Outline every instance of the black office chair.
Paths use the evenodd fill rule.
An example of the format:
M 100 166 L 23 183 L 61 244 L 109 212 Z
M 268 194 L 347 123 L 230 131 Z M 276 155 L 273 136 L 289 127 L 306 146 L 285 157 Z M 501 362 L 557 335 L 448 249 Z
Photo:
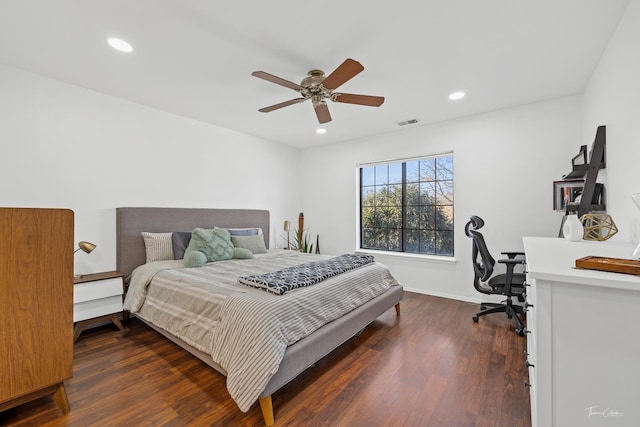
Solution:
M 502 312 L 506 313 L 509 319 L 515 319 L 518 325 L 516 333 L 522 337 L 525 332 L 524 324 L 519 315 L 525 315 L 523 307 L 513 303 L 512 298 L 517 298 L 520 302 L 524 302 L 525 286 L 525 273 L 514 273 L 515 266 L 525 264 L 524 253 L 520 252 L 501 252 L 509 258 L 498 260 L 498 262 L 506 265 L 506 273 L 492 276 L 496 262 L 488 250 L 482 234 L 478 230 L 484 226 L 484 222 L 479 216 L 471 216 L 465 227 L 465 234 L 472 239 L 472 260 L 474 271 L 474 286 L 478 292 L 486 294 L 498 294 L 506 296 L 506 300 L 501 303 L 481 303 L 481 310 L 473 318 L 473 322 L 478 322 L 480 317 L 488 314 Z

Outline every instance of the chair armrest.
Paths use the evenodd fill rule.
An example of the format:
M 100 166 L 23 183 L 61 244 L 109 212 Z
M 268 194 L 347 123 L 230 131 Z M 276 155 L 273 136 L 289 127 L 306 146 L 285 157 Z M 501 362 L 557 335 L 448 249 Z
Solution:
M 512 259 L 516 257 L 517 256 L 525 256 L 525 253 L 521 252 L 513 252 L 510 251 L 506 252 L 501 252 L 502 255 L 507 255 L 509 259 Z
M 511 257 L 508 259 L 504 259 L 498 260 L 499 263 L 506 264 L 506 274 L 504 286 L 504 295 L 510 295 L 512 291 L 511 292 L 513 282 L 513 278 L 514 272 L 516 265 L 522 265 L 526 263 L 526 259 L 515 259 Z
M 497 261 L 500 263 L 512 265 L 524 264 L 527 262 L 523 259 L 515 259 L 512 258 L 508 259 L 502 259 Z

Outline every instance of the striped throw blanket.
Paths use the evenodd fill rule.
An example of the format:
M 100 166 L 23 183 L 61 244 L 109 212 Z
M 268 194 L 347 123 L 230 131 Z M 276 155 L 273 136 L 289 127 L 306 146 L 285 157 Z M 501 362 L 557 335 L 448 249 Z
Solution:
M 344 254 L 327 260 L 317 261 L 285 268 L 277 271 L 259 275 L 243 276 L 238 278 L 238 283 L 272 292 L 277 295 L 281 295 L 290 290 L 304 287 L 312 285 L 337 275 L 374 262 L 374 257 L 371 255 L 349 254 Z

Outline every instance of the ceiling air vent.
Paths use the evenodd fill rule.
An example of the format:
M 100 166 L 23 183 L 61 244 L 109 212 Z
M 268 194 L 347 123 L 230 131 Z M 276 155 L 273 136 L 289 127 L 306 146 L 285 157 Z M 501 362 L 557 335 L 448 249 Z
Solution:
M 396 123 L 400 126 L 404 126 L 418 123 L 418 119 L 410 119 L 405 121 L 399 122 Z

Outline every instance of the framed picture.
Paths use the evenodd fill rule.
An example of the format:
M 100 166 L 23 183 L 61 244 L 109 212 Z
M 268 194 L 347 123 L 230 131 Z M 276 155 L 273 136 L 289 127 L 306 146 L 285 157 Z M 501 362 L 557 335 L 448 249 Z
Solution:
M 565 211 L 568 205 L 575 205 L 579 204 L 584 185 L 584 180 L 563 180 L 561 181 L 554 181 L 553 186 L 553 208 L 557 211 Z
M 572 158 L 572 167 L 583 165 L 587 165 L 587 147 L 586 145 L 582 145 L 578 154 Z

